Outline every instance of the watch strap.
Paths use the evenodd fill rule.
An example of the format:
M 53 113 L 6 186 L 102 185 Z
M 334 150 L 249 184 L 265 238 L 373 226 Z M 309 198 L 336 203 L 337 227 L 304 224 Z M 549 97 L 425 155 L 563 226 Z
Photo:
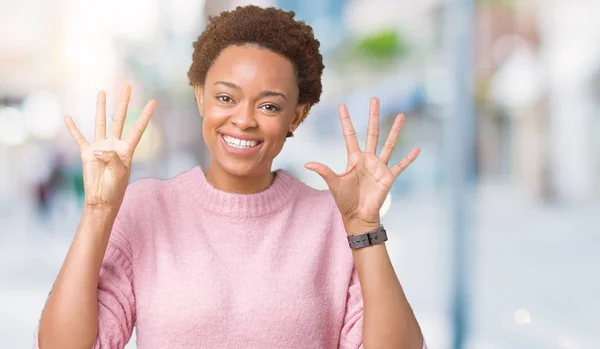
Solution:
M 378 230 L 358 235 L 352 235 L 348 236 L 349 247 L 353 249 L 363 248 L 364 247 L 377 244 L 382 243 L 388 240 L 386 231 L 382 225 Z

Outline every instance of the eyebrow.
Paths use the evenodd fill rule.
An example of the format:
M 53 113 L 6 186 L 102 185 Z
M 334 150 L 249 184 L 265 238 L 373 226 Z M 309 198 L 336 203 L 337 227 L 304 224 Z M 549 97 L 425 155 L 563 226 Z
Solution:
M 283 93 L 275 91 L 265 90 L 260 92 L 260 95 L 264 97 L 269 96 L 279 96 L 287 100 L 287 97 Z M 225 81 L 218 81 L 214 83 L 216 84 L 214 85 L 220 84 L 236 90 L 241 90 L 241 87 L 231 82 Z

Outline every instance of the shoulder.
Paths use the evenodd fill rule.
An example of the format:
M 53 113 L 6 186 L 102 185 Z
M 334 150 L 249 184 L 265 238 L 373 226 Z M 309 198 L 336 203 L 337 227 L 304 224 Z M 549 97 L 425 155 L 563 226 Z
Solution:
M 329 190 L 325 189 L 318 189 L 311 186 L 302 181 L 294 176 L 295 181 L 297 181 L 297 193 L 299 201 L 304 201 L 311 202 L 314 204 L 321 204 L 328 205 L 335 204 L 334 198 Z
M 299 199 L 310 202 L 314 204 L 317 204 L 325 205 L 328 207 L 334 207 L 331 205 L 335 205 L 334 199 L 330 191 L 326 189 L 322 190 L 323 189 L 317 189 L 309 186 L 309 185 L 303 183 L 298 187 L 300 187 L 299 192 Z
M 178 197 L 180 192 L 185 192 L 193 175 L 197 168 L 192 168 L 173 177 L 164 179 L 152 177 L 140 178 L 132 181 L 127 187 L 119 213 L 121 220 L 128 219 L 126 220 L 138 219 L 146 213 L 154 211 L 157 207 L 166 206 L 168 202 Z
M 193 181 L 193 177 L 198 168 L 192 168 L 173 177 L 164 179 L 152 177 L 136 179 L 130 182 L 126 190 L 123 201 L 116 218 L 111 235 L 111 240 L 131 250 L 139 249 L 140 245 L 152 231 L 153 227 L 172 219 L 175 210 L 180 209 L 180 197 L 189 191 L 188 187 Z
M 315 231 L 330 231 L 332 239 L 329 246 L 334 246 L 333 249 L 340 251 L 348 258 L 352 258 L 351 251 L 348 250 L 347 240 L 347 236 L 340 211 L 331 192 L 327 189 L 317 189 L 299 180 L 298 186 L 297 203 L 294 209 L 294 213 L 301 217 L 306 226 L 311 228 L 319 228 Z
M 298 191 L 297 195 L 298 205 L 312 212 L 312 215 L 323 216 L 329 217 L 332 223 L 338 225 L 341 221 L 341 216 L 331 192 L 327 189 L 317 189 L 299 180 L 298 181 Z

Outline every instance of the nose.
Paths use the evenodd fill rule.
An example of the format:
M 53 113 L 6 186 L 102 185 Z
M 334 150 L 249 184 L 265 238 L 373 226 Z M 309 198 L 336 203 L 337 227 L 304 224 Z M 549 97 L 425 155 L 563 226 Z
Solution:
M 240 108 L 232 117 L 232 123 L 236 125 L 240 130 L 244 130 L 252 128 L 257 127 L 257 122 L 255 118 L 254 112 L 254 108 L 250 107 L 245 108 Z

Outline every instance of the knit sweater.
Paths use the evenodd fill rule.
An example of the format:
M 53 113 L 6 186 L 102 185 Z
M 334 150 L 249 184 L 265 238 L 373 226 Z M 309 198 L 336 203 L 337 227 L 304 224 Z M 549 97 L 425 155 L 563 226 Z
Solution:
M 264 191 L 254 194 L 233 194 L 216 189 L 208 182 L 202 169 L 197 166 L 168 180 L 147 178 L 134 181 L 128 186 L 125 197 L 114 224 L 99 275 L 98 292 L 99 328 L 95 348 L 123 348 L 130 338 L 135 327 L 138 348 L 257 348 L 327 348 L 362 349 L 363 302 L 360 284 L 339 212 L 330 193 L 313 189 L 283 170 L 278 170 L 273 183 Z M 36 329 L 33 348 L 38 348 Z

